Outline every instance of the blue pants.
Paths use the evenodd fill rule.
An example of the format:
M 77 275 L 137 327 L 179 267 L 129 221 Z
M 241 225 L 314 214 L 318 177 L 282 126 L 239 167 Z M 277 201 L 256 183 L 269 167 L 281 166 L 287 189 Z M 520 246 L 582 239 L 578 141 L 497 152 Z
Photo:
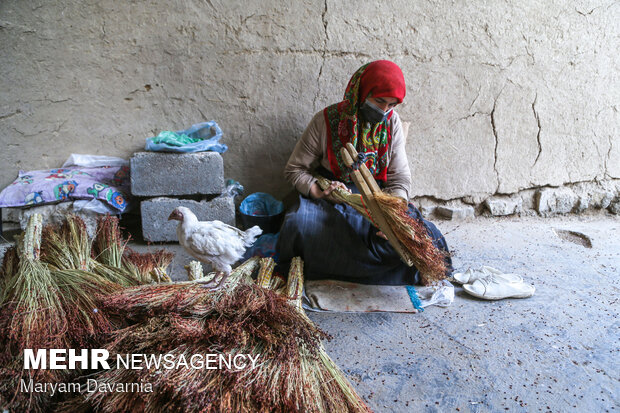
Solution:
M 334 205 L 324 200 L 315 200 L 299 195 L 298 202 L 291 207 L 285 216 L 276 247 L 281 265 L 286 266 L 294 256 L 301 256 L 305 263 L 304 274 L 306 279 L 334 279 L 365 284 L 386 285 L 411 285 L 420 282 L 420 272 L 414 267 L 409 267 L 402 262 L 398 254 L 387 240 L 376 235 L 378 229 L 351 207 L 345 204 Z M 423 222 L 429 235 L 437 247 L 448 253 L 448 247 L 443 236 L 434 224 L 423 219 L 419 210 L 409 203 L 409 215 Z M 451 269 L 451 259 L 447 256 L 447 264 Z

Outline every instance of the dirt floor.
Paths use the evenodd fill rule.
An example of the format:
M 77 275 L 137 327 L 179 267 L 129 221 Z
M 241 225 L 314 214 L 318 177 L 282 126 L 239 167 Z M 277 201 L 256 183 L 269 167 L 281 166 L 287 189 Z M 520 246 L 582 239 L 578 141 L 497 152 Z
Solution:
M 447 308 L 431 307 L 419 314 L 313 314 L 311 318 L 334 337 L 326 346 L 330 354 L 345 371 L 374 410 L 385 412 L 437 411 L 485 412 L 514 411 L 593 412 L 618 411 L 620 404 L 620 324 L 619 320 L 620 246 L 620 218 L 599 217 L 479 219 L 467 223 L 437 222 L 453 251 L 455 268 L 464 269 L 484 264 L 521 275 L 536 287 L 536 294 L 528 299 L 485 301 L 473 298 L 458 287 L 454 304 Z
M 457 287 L 455 302 L 448 308 L 430 307 L 418 314 L 371 313 L 355 314 L 311 313 L 310 317 L 334 338 L 325 344 L 328 352 L 345 372 L 372 409 L 378 412 L 491 412 L 508 411 L 599 412 L 620 410 L 620 304 L 620 217 L 598 215 L 554 218 L 479 218 L 465 222 L 436 221 L 452 249 L 455 268 L 459 270 L 485 265 L 520 274 L 537 288 L 532 298 L 489 301 L 475 299 Z M 178 245 L 166 243 L 165 247 L 178 253 L 170 270 L 175 279 L 186 279 L 183 266 L 191 260 Z M 138 242 L 132 245 L 140 250 L 159 248 Z
M 550 218 L 479 218 L 465 222 L 435 221 L 445 235 L 453 254 L 454 265 L 457 270 L 489 265 L 507 272 L 519 273 L 537 289 L 532 298 L 489 301 L 476 299 L 457 287 L 455 302 L 448 308 L 430 307 L 418 314 L 371 313 L 355 314 L 311 313 L 310 317 L 334 338 L 326 344 L 326 349 L 346 373 L 372 409 L 378 412 L 433 412 L 566 411 L 587 412 L 619 411 L 620 398 L 620 287 L 620 221 L 618 217 L 597 215 Z M 185 276 L 181 266 L 190 259 L 173 244 L 166 244 L 178 253 L 172 268 L 173 274 Z

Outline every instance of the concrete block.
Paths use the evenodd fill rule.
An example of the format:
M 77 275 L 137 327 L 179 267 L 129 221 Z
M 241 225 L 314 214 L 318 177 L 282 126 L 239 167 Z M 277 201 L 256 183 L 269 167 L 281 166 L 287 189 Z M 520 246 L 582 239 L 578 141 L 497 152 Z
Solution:
M 451 220 L 461 220 L 474 217 L 474 208 L 470 206 L 454 207 L 443 206 L 439 206 L 434 210 L 438 215 L 444 218 Z
M 198 219 L 202 221 L 218 220 L 231 225 L 235 225 L 235 205 L 232 197 L 219 197 L 209 201 L 199 201 L 161 197 L 146 200 L 141 202 L 142 229 L 144 239 L 153 242 L 177 242 L 176 228 L 178 221 L 167 221 L 170 214 L 177 206 L 183 206 L 188 208 L 195 213 Z
M 565 214 L 571 212 L 578 202 L 579 197 L 571 189 L 563 187 L 564 188 L 550 189 L 548 188 L 537 191 L 537 210 L 541 215 L 546 216 L 556 214 Z
M 132 194 L 136 196 L 164 196 L 221 194 L 224 188 L 223 160 L 220 154 L 215 152 L 204 152 L 183 154 L 151 152 L 140 152 L 134 154 L 131 159 L 131 186 Z
M 510 215 L 522 212 L 523 200 L 520 198 L 512 199 L 490 198 L 485 201 L 485 205 L 492 215 L 497 216 L 503 216 Z

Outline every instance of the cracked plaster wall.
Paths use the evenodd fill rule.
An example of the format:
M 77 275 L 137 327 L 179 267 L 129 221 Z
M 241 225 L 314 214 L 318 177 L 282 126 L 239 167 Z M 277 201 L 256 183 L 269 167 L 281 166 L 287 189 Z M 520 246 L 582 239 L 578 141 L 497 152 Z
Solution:
M 261 2 L 205 0 L 142 1 L 68 1 L 58 2 L 5 0 L 0 3 L 0 187 L 12 182 L 18 169 L 58 167 L 71 152 L 124 156 L 142 149 L 145 138 L 164 130 L 182 129 L 199 121 L 214 119 L 221 125 L 230 149 L 224 156 L 226 175 L 244 183 L 248 191 L 268 191 L 282 197 L 289 189 L 281 172 L 296 141 L 315 112 L 340 99 L 350 75 L 364 62 L 388 57 L 402 67 L 408 84 L 407 98 L 398 111 L 405 120 L 412 121 L 407 146 L 414 182 L 411 195 L 447 200 L 468 196 L 507 194 L 534 187 L 620 178 L 619 106 L 620 102 L 620 2 L 607 1 L 499 1 L 387 1 L 380 4 L 368 1 L 265 1 Z

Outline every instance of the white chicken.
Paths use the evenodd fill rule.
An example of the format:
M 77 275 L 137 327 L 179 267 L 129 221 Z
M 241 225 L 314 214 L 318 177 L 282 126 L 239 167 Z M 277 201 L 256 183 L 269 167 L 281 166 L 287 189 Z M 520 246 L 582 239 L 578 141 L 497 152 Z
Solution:
M 180 243 L 190 255 L 200 261 L 210 263 L 215 271 L 222 274 L 221 280 L 215 288 L 219 288 L 225 281 L 232 270 L 232 266 L 243 256 L 247 247 L 251 246 L 262 232 L 259 226 L 255 226 L 243 231 L 217 220 L 211 221 L 199 221 L 193 212 L 185 207 L 177 207 L 170 215 L 168 220 L 178 220 L 177 235 Z

